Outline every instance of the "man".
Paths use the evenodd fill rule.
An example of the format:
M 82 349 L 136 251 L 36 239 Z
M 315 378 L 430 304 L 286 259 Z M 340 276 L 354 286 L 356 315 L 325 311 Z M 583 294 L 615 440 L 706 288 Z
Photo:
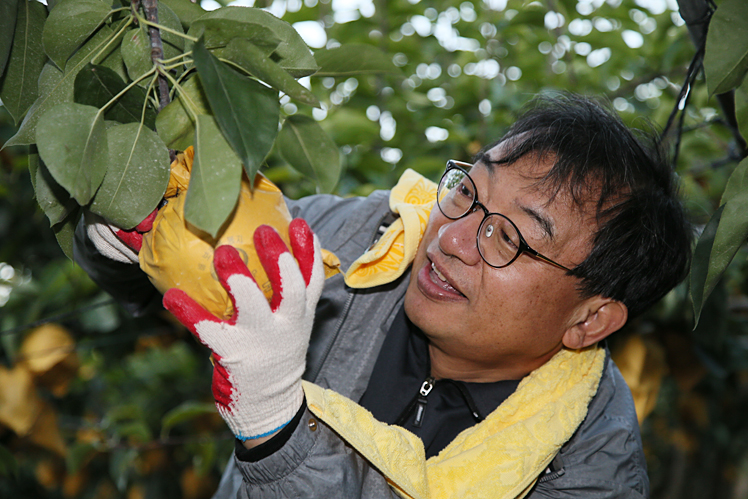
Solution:
M 216 272 L 235 300 L 237 317 L 222 322 L 206 314 L 181 292 L 169 290 L 164 305 L 218 355 L 214 387 L 218 408 L 238 438 L 236 455 L 227 468 L 216 497 L 523 497 L 647 497 L 649 484 L 630 392 L 601 342 L 668 292 L 686 274 L 691 234 L 677 198 L 673 175 L 655 147 L 636 137 L 609 111 L 583 97 L 540 98 L 500 141 L 481 152 L 473 163 L 449 162 L 410 270 L 390 282 L 361 291 L 345 286 L 341 275 L 328 280 L 320 297 L 319 258 L 311 232 L 297 222 L 291 232 L 294 261 L 271 230 L 259 230 L 254 242 L 279 296 L 266 310 L 247 271 L 229 248 L 215 252 Z M 378 192 L 362 200 L 317 196 L 289 203 L 292 214 L 305 219 L 323 246 L 336 254 L 346 269 L 373 244 L 380 226 L 392 220 L 387 193 Z M 80 230 L 77 259 L 97 278 L 92 246 Z M 316 385 L 300 385 L 301 374 Z M 137 309 L 132 293 L 126 299 Z

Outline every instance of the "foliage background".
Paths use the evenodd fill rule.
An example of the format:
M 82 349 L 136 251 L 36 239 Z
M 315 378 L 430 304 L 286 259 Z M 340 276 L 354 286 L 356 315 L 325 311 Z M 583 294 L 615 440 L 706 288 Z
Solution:
M 336 189 L 341 196 L 360 195 L 392 186 L 407 167 L 437 180 L 447 158 L 466 159 L 501 136 L 523 104 L 539 91 L 566 90 L 605 97 L 631 126 L 648 127 L 645 117 L 662 129 L 674 105 L 695 50 L 673 0 L 563 0 L 385 1 L 257 0 L 254 6 L 265 7 L 306 33 L 313 49 L 356 42 L 371 44 L 390 54 L 403 75 L 312 79 L 307 83 L 323 105 L 320 110 L 283 100 L 282 113 L 312 115 L 328 131 L 343 153 L 344 171 Z M 61 253 L 47 221 L 33 197 L 25 148 L 13 147 L 0 152 L 0 403 L 0 497 L 50 497 L 209 498 L 232 449 L 232 439 L 210 406 L 210 367 L 205 350 L 165 314 L 134 319 L 116 305 Z M 652 312 L 629 325 L 610 342 L 634 392 L 641 416 L 653 498 L 748 497 L 748 433 L 742 421 L 748 403 L 747 270 L 742 249 L 708 300 L 695 331 L 685 283 L 669 295 Z M 685 112 L 684 130 L 677 167 L 687 205 L 695 223 L 702 227 L 714 212 L 737 159 L 732 138 L 700 74 Z M 263 171 L 293 198 L 313 193 L 316 189 L 273 150 Z M 33 379 L 22 378 L 18 366 L 53 354 L 55 361 L 37 367 Z M 0 143 L 16 131 L 12 119 L 0 108 Z M 50 317 L 65 330 L 21 327 Z M 205 1 L 204 9 L 219 6 Z

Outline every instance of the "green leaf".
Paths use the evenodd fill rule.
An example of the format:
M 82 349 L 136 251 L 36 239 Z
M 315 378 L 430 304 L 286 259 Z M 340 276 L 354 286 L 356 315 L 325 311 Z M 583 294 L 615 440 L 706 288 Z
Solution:
M 73 55 L 63 73 L 50 63 L 45 65 L 39 77 L 39 96 L 29 110 L 24 119 L 17 133 L 7 141 L 3 147 L 32 144 L 35 140 L 37 123 L 42 115 L 59 104 L 73 101 L 74 91 L 74 82 L 78 72 L 101 50 L 115 37 L 116 32 L 106 26 L 101 29 Z M 111 46 L 103 56 L 108 57 L 115 51 Z
M 50 227 L 63 221 L 67 215 L 77 208 L 78 204 L 71 198 L 67 191 L 56 182 L 42 161 L 38 161 L 38 165 L 34 176 L 35 180 L 34 184 L 37 201 L 50 222 Z
M 82 214 L 82 209 L 78 208 L 70 213 L 63 222 L 55 225 L 52 228 L 57 241 L 63 252 L 68 259 L 73 260 L 73 244 L 75 229 Z
M 102 66 L 112 70 L 124 81 L 128 81 L 128 74 L 121 52 L 121 44 L 116 44 L 115 49 L 99 64 Z
M 76 75 L 74 87 L 74 98 L 77 103 L 101 108 L 127 87 L 114 71 L 106 67 L 89 64 Z M 105 110 L 105 119 L 117 121 L 123 123 L 140 122 L 146 98 L 146 92 L 141 87 L 132 87 Z M 155 128 L 156 113 L 149 105 L 145 110 L 145 125 L 152 129 Z
M 247 38 L 258 47 L 269 58 L 282 42 L 271 29 L 260 24 L 242 22 L 238 20 L 224 19 L 212 19 L 204 16 L 190 27 L 187 34 L 195 38 L 203 38 L 205 46 L 218 57 L 223 57 L 225 47 L 235 38 Z M 187 51 L 192 50 L 193 43 L 188 41 L 186 46 Z
M 89 461 L 91 457 L 97 453 L 96 445 L 89 442 L 84 442 L 76 441 L 68 448 L 68 452 L 66 458 L 66 470 L 68 474 L 74 474 L 78 471 Z
M 748 192 L 748 159 L 745 159 L 737 165 L 730 176 L 724 189 L 720 205 L 723 205 L 729 201 L 742 193 Z
M 0 445 L 0 476 L 18 476 L 19 467 L 18 463 L 16 459 L 7 447 Z
M 711 286 L 707 286 L 707 281 L 710 268 L 710 257 L 714 243 L 716 233 L 723 212 L 726 205 L 723 205 L 716 210 L 702 232 L 696 245 L 692 259 L 690 273 L 690 290 L 694 313 L 694 330 L 698 324 L 702 308 L 706 300 L 716 284 L 717 280 L 711 283 Z
M 73 53 L 104 21 L 110 14 L 110 9 L 108 5 L 100 0 L 60 0 L 50 14 L 48 20 L 45 24 L 42 36 L 42 41 L 45 51 L 49 57 L 60 69 L 65 69 L 66 62 Z
M 47 166 L 54 179 L 81 205 L 85 205 L 91 200 L 102 181 L 106 171 L 108 162 L 108 149 L 103 118 L 97 108 L 73 103 L 63 103 L 53 108 L 43 115 L 37 126 L 37 143 L 40 156 Z
M 748 141 L 748 78 L 735 90 L 735 97 L 736 117 L 739 130 L 744 140 Z
M 748 192 L 744 191 L 734 196 L 715 213 L 705 229 L 697 244 L 692 265 L 692 275 L 691 279 L 692 297 L 697 323 L 701 307 L 732 260 L 739 249 L 748 237 L 748 217 L 744 216 L 748 208 Z M 738 166 L 744 169 L 748 163 L 747 158 Z M 711 231 L 715 222 L 717 226 L 713 236 Z
M 215 237 L 221 226 L 235 207 L 240 190 L 242 169 L 241 161 L 223 136 L 214 117 L 200 114 L 197 118 L 195 138 L 195 153 L 185 205 L 185 218 L 191 224 Z
M 183 53 L 185 48 L 185 38 L 165 30 L 161 30 L 161 35 L 164 54 L 164 59 L 171 59 Z M 178 15 L 167 5 L 162 2 L 158 2 L 158 16 L 159 24 L 178 33 L 184 33 L 181 21 Z
M 225 47 L 232 38 L 248 38 L 259 47 L 272 46 L 276 40 L 280 42 L 273 52 L 273 56 L 282 68 L 288 71 L 293 77 L 303 77 L 314 73 L 318 68 L 314 58 L 304 41 L 292 26 L 286 22 L 261 9 L 236 6 L 220 8 L 208 13 L 193 22 L 188 34 L 197 38 L 203 33 L 205 38 L 205 46 L 210 49 L 217 47 Z M 216 57 L 221 57 L 221 53 L 216 53 Z
M 320 103 L 314 94 L 302 85 L 279 65 L 265 55 L 262 50 L 253 44 L 250 40 L 242 38 L 236 38 L 231 40 L 223 53 L 225 58 L 235 63 L 260 80 L 272 87 L 283 92 L 292 98 L 309 105 L 320 108 Z
M 346 76 L 364 74 L 391 73 L 399 74 L 400 70 L 395 66 L 389 56 L 376 47 L 366 44 L 348 44 L 332 49 L 323 49 L 316 51 L 314 55 L 320 68 L 314 76 Z
M 9 54 L 4 76 L 0 83 L 0 98 L 17 125 L 38 96 L 38 80 L 47 58 L 41 44 L 41 35 L 47 13 L 44 5 L 34 0 L 23 0 L 19 6 L 12 49 Z M 5 28 L 0 25 L 0 33 Z M 0 17 L 0 24 L 4 21 Z M 5 15 L 0 11 L 0 16 Z
M 105 177 L 89 208 L 93 212 L 98 214 L 122 228 L 129 229 L 137 225 L 156 208 L 162 198 L 168 184 L 170 172 L 169 152 L 163 142 L 155 132 L 136 123 L 131 123 L 110 128 L 106 132 L 108 141 L 109 159 Z
M 707 85 L 710 94 L 720 94 L 735 88 L 740 85 L 748 69 L 748 12 L 748 3 L 743 0 L 723 0 L 712 16 L 707 34 L 706 49 L 704 60 L 704 67 Z
M 321 192 L 332 192 L 338 181 L 341 171 L 340 153 L 336 145 L 315 120 L 306 116 L 294 115 L 287 118 L 279 134 L 277 144 L 281 156 L 295 169 L 315 182 Z
M 18 6 L 18 0 L 6 0 L 0 4 L 0 77 L 3 75 L 11 50 L 13 43 L 14 35 L 14 31 L 17 25 L 16 18 Z
M 199 3 L 194 3 L 190 0 L 161 0 L 160 4 L 166 5 L 177 15 L 185 29 L 189 29 L 189 28 L 193 21 L 204 15 L 206 11 L 200 7 Z
M 212 114 L 207 98 L 203 89 L 199 75 L 195 75 L 183 84 L 177 98 L 158 113 L 156 120 L 156 128 L 160 137 L 169 148 L 181 151 L 194 144 L 195 124 L 193 117 L 188 109 L 192 109 L 195 114 L 199 115 L 203 114 L 208 115 Z
M 276 92 L 261 84 L 230 69 L 205 49 L 200 40 L 193 47 L 193 58 L 215 119 L 228 142 L 239 157 L 248 174 L 248 178 L 253 179 L 262 162 L 270 150 L 278 132 L 279 104 Z
M 116 425 L 115 432 L 119 438 L 125 438 L 131 441 L 138 442 L 149 442 L 152 438 L 152 434 L 146 422 L 142 420 L 135 420 Z
M 134 81 L 150 70 L 153 66 L 150 54 L 150 41 L 147 33 L 145 29 L 139 27 L 128 31 L 125 35 L 122 42 L 121 49 L 122 56 L 129 76 Z
M 38 152 L 35 146 L 32 146 L 29 148 L 28 163 L 29 174 L 33 189 L 36 190 L 36 177 L 38 170 L 40 162 Z
M 138 455 L 137 449 L 131 448 L 117 449 L 111 452 L 109 460 L 109 473 L 118 490 L 123 493 L 126 490 L 130 475 L 133 471 L 135 466 L 135 461 Z
M 199 476 L 206 476 L 210 473 L 217 461 L 217 459 L 222 459 L 222 456 L 219 452 L 216 440 L 211 441 L 205 441 L 198 443 L 195 450 L 197 459 L 195 459 L 195 469 Z
M 325 129 L 336 144 L 341 145 L 347 144 L 354 145 L 367 145 L 381 140 L 380 135 L 380 127 L 378 123 L 372 121 L 366 117 L 365 110 L 355 110 L 350 107 L 343 106 L 338 108 L 325 119 Z
M 181 404 L 167 413 L 162 419 L 161 439 L 166 438 L 171 428 L 179 424 L 196 418 L 206 414 L 213 414 L 217 411 L 214 403 L 208 403 L 192 401 L 186 401 Z

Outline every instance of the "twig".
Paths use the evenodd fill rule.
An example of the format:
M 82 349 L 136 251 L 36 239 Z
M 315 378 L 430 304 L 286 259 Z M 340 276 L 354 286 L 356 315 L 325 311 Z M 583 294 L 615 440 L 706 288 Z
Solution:
M 170 102 L 168 84 L 162 66 L 157 61 L 164 60 L 163 47 L 160 30 L 149 23 L 148 28 L 151 45 L 151 59 L 158 67 L 159 79 L 158 77 L 159 91 L 159 110 L 163 109 Z M 158 15 L 157 0 L 143 0 L 143 6 L 147 20 L 151 23 L 158 24 Z

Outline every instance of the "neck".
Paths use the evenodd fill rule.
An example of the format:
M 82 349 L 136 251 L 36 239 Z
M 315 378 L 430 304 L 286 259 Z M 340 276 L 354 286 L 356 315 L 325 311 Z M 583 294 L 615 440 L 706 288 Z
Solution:
M 452 356 L 429 341 L 429 352 L 431 368 L 431 376 L 437 379 L 449 379 L 468 382 L 484 383 L 508 380 L 520 380 L 531 372 L 544 364 L 560 350 L 560 346 L 542 357 L 518 362 L 495 363 L 487 365 L 468 359 Z

